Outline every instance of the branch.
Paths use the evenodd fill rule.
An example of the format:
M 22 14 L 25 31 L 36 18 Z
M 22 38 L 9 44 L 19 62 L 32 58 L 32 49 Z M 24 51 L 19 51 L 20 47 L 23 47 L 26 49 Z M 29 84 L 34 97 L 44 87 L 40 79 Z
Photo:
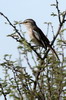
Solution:
M 5 92 L 4 92 L 2 84 L 0 83 L 1 90 L 4 97 L 4 100 L 7 100 Z
M 36 90 L 36 88 L 39 78 L 39 76 L 42 71 L 43 70 L 44 70 L 44 68 L 42 69 L 41 67 L 40 67 L 37 73 L 36 72 L 35 82 L 34 80 L 34 85 L 33 89 Z M 40 66 L 44 65 L 44 60 L 43 62 L 42 60 L 40 65 L 42 65 Z
M 58 14 L 59 23 L 61 24 L 61 21 L 60 12 L 58 4 L 58 1 L 56 0 L 56 6 Z
M 21 98 L 22 98 L 22 96 L 19 86 L 19 84 L 18 84 L 16 76 L 17 76 L 17 73 L 14 66 L 13 65 L 12 73 L 13 71 L 14 78 L 15 84 L 16 82 L 17 89 Z

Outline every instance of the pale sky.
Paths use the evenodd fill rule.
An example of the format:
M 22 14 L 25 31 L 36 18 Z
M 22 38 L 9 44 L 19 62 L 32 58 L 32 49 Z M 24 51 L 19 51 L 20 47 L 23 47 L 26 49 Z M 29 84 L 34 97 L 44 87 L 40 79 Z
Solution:
M 50 16 L 51 12 L 56 12 L 56 9 L 55 8 L 50 6 L 51 4 L 55 3 L 55 0 L 0 0 L 0 12 L 4 13 L 10 20 L 12 22 L 16 20 L 17 21 L 22 20 L 22 21 L 28 18 L 30 18 L 34 19 L 40 28 L 45 32 L 46 32 L 46 27 L 43 23 L 47 21 L 49 22 L 50 20 L 53 24 L 56 31 L 57 29 L 58 23 L 57 18 L 52 17 Z M 16 43 L 16 41 L 11 38 L 6 37 L 6 35 L 11 34 L 13 31 L 11 27 L 12 26 L 6 25 L 3 23 L 7 21 L 1 16 L 0 17 L 0 60 L 2 60 L 4 54 L 12 54 L 12 58 L 15 59 L 18 57 L 18 53 L 17 49 L 18 43 Z M 59 0 L 59 4 L 61 11 L 66 10 L 66 0 Z M 5 100 L 1 97 L 0 96 L 0 100 L 3 99 L 1 100 Z M 23 30 L 24 32 L 24 27 Z

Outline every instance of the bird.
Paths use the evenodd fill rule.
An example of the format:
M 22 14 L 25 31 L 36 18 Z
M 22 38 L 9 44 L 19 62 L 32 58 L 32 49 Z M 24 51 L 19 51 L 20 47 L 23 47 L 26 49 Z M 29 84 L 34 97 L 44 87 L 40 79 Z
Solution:
M 22 22 L 20 22 L 20 24 L 24 24 L 26 27 L 28 31 L 29 36 L 32 42 L 35 44 L 39 45 L 41 47 L 45 48 L 46 51 L 48 46 L 57 57 L 59 60 L 59 58 L 56 52 L 52 46 L 51 45 L 49 40 L 43 32 L 37 25 L 35 21 L 32 19 L 27 19 Z

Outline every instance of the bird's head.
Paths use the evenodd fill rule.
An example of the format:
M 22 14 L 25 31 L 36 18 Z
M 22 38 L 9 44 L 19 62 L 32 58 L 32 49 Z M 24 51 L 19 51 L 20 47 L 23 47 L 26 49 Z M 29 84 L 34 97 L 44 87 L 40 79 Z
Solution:
M 27 19 L 25 20 L 19 24 L 24 24 L 27 28 L 31 28 L 35 26 L 36 26 L 36 22 L 32 19 Z

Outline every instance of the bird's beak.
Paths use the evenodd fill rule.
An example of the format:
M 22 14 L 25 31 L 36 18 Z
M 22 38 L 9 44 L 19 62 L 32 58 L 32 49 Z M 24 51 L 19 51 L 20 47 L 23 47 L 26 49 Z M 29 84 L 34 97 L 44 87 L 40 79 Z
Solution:
M 24 24 L 24 22 L 20 22 L 20 24 Z

